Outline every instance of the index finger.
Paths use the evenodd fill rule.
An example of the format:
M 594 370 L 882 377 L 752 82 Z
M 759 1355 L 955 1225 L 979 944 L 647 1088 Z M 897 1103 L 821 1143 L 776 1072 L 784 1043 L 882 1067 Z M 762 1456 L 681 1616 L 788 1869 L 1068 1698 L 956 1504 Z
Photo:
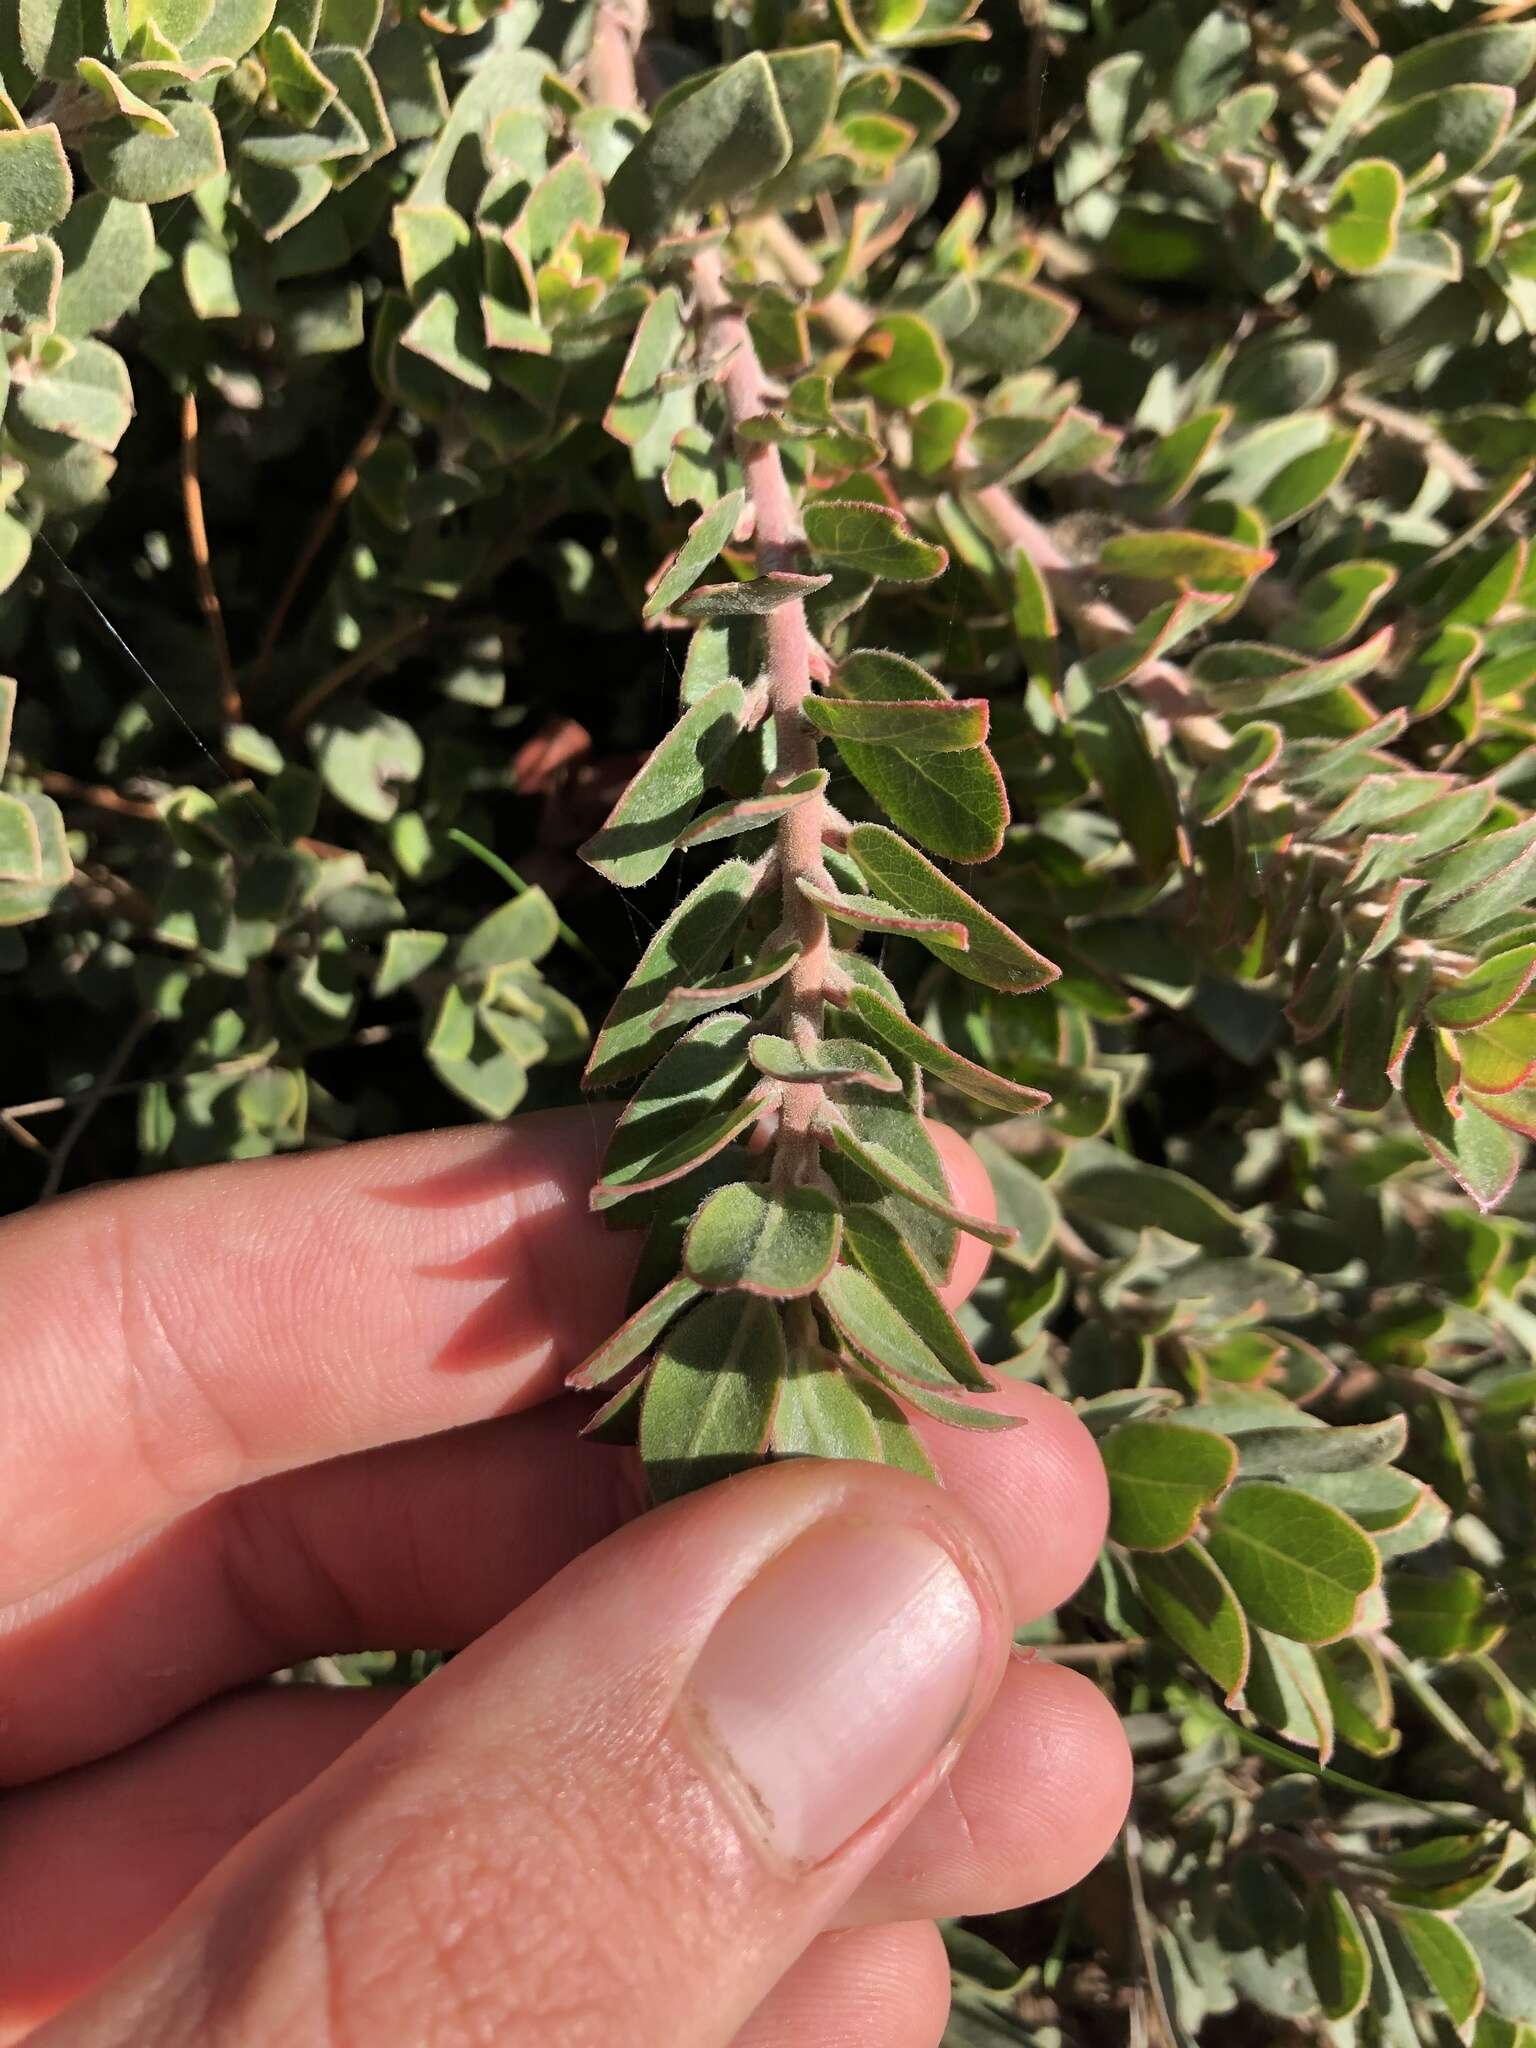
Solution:
M 639 1239 L 590 1215 L 587 1198 L 611 1123 L 601 1111 L 535 1113 L 514 1123 L 384 1140 L 297 1158 L 211 1167 L 88 1192 L 13 1220 L 0 1229 L 0 1290 L 8 1342 L 0 1388 L 0 1497 L 8 1502 L 0 1544 L 0 1604 L 31 1596 L 202 1500 L 274 1471 L 515 1410 L 547 1396 L 619 1318 Z

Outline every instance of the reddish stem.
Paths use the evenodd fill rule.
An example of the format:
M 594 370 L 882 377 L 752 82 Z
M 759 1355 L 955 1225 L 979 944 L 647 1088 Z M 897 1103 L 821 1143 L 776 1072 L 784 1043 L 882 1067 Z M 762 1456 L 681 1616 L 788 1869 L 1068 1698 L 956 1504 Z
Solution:
M 778 1010 L 789 1037 L 808 1047 L 821 1033 L 831 959 L 828 919 L 795 885 L 821 872 L 823 836 L 828 820 L 826 800 L 818 795 L 791 809 L 779 823 L 777 844 L 784 924 L 800 945 L 800 953 L 784 982 Z M 818 767 L 818 739 L 802 708 L 811 691 L 812 642 L 803 601 L 797 598 L 766 614 L 769 695 L 777 743 L 776 780 L 786 782 Z M 733 428 L 770 411 L 766 380 L 745 318 L 727 290 L 720 252 L 711 248 L 693 259 L 693 278 L 698 306 L 708 319 L 712 343 L 726 361 L 721 380 Z M 803 535 L 778 448 L 774 443 L 738 442 L 754 522 L 757 568 L 763 574 L 797 567 Z M 789 1085 L 784 1092 L 776 1166 L 781 1181 L 800 1181 L 814 1170 L 818 1147 L 813 1127 L 824 1097 L 820 1084 Z

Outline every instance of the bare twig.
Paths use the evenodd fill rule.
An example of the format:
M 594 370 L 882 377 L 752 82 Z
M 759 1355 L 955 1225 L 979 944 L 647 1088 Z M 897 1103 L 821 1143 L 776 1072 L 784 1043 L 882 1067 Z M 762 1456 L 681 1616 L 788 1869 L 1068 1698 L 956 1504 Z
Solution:
M 318 708 L 340 689 L 370 668 L 394 654 L 425 631 L 432 619 L 428 613 L 413 613 L 376 636 L 323 676 L 297 699 L 285 714 L 284 723 L 289 732 L 299 730 Z
M 636 69 L 637 55 L 645 24 L 644 0 L 601 0 L 594 13 L 592 36 L 586 61 L 585 80 L 589 94 L 598 104 L 627 109 L 639 105 Z
M 143 1037 L 158 1020 L 157 1012 L 148 1010 L 141 1013 L 128 1028 L 119 1044 L 95 1080 L 79 1100 L 77 1108 L 52 1153 L 38 1199 L 45 1202 L 59 1192 L 72 1153 L 103 1103 L 114 1089 Z
M 36 777 L 44 792 L 63 800 L 79 802 L 101 811 L 145 822 L 161 823 L 163 814 L 154 802 L 125 797 L 109 786 L 84 782 L 62 771 L 42 770 Z
M 244 718 L 242 700 L 231 657 L 219 598 L 211 564 L 198 468 L 198 411 L 195 391 L 190 386 L 184 394 L 181 415 L 181 475 L 185 525 L 198 583 L 199 601 L 214 647 L 221 686 L 221 712 L 227 726 Z
M 1061 1644 L 1029 1645 L 1037 1660 L 1072 1668 L 1114 1665 L 1134 1657 L 1148 1646 L 1145 1638 L 1101 1643 Z
M 1345 391 L 1338 400 L 1342 411 L 1378 429 L 1386 438 L 1411 446 L 1425 463 L 1439 469 L 1455 489 L 1470 494 L 1481 494 L 1486 484 L 1477 469 L 1446 441 L 1432 422 L 1357 391 Z
M 358 485 L 361 467 L 377 448 L 393 412 L 393 400 L 383 400 L 333 483 L 326 504 L 322 507 L 295 560 L 267 624 L 257 658 L 258 671 L 266 672 L 294 603 L 313 566 L 330 537 L 341 514 Z

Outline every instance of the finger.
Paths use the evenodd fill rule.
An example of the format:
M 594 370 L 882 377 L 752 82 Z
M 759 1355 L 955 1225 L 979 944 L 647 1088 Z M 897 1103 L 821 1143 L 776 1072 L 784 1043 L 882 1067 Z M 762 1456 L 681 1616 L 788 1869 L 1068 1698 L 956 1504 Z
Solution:
M 861 1886 L 845 1917 L 868 1922 L 924 1917 L 945 1918 L 1012 1910 L 1069 1890 L 1109 1852 L 1124 1822 L 1131 1789 L 1131 1757 L 1123 1729 L 1110 1701 L 1082 1674 L 1045 1663 L 1015 1662 L 949 1778 Z
M 259 1827 L 149 1942 L 67 2016 L 71 2048 L 178 2048 L 215 2037 L 319 2044 L 338 2004 L 359 2037 L 440 2038 L 455 2027 L 508 2044 L 558 2039 L 578 1986 L 582 2032 L 620 2047 L 724 2048 L 932 1793 L 999 1683 L 1008 1628 L 987 1537 L 956 1503 L 904 1474 L 873 1467 L 808 1463 L 766 1468 L 645 1517 L 574 1563 L 524 1608 L 401 1703 L 315 1783 Z
M 12 1796 L 0 1845 L 0 1894 L 9 1904 L 0 1928 L 0 2048 L 12 2042 L 105 1974 L 149 1934 L 249 1831 L 328 1767 L 404 1695 L 392 1689 L 268 1688 L 236 1695 L 185 1719 L 128 1752 Z M 941 1786 L 850 1899 L 838 1918 L 865 1924 L 1010 1910 L 1070 1888 L 1108 1851 L 1123 1820 L 1131 1783 L 1128 1747 L 1110 1704 L 1085 1678 L 1051 1665 L 1013 1663 L 945 1785 Z
M 604 1118 L 576 1111 L 529 1116 L 510 1126 L 387 1140 L 297 1159 L 238 1163 L 103 1189 L 29 1213 L 0 1229 L 0 1299 L 6 1303 L 7 1363 L 0 1389 L 0 1495 L 8 1503 L 0 1559 L 0 1605 L 39 1590 L 191 1505 L 260 1475 L 373 1444 L 427 1433 L 527 1404 L 549 1392 L 620 1316 L 635 1244 L 589 1215 L 587 1197 L 606 1129 Z
M 258 1477 L 357 1449 L 451 1427 L 543 1399 L 620 1318 L 637 1242 L 632 1233 L 609 1233 L 586 1202 L 608 1125 L 606 1112 L 533 1114 L 509 1126 L 387 1140 L 298 1159 L 245 1162 L 92 1191 L 0 1227 L 0 1294 L 15 1341 L 0 1388 L 0 1494 L 8 1503 L 0 1557 L 0 1607 L 41 1591 L 198 1503 Z M 959 1194 L 991 1203 L 980 1164 L 951 1132 L 940 1137 Z M 957 1301 L 981 1270 L 963 1250 L 948 1292 Z M 58 1473 L 90 1472 L 90 1489 L 58 1486 Z
M 139 1944 L 246 1833 L 329 1766 L 401 1696 L 387 1689 L 290 1687 L 244 1693 L 203 1710 L 135 1750 L 8 1797 L 0 1847 L 0 1896 L 8 1902 L 0 1921 L 0 2048 L 8 2048 L 96 1982 Z
M 943 1943 L 932 1923 L 916 1922 L 834 1933 L 817 1939 L 740 2032 L 733 2048 L 937 2048 L 948 2024 L 951 1979 Z
M 523 1415 L 313 1466 L 222 1496 L 58 1597 L 23 1604 L 0 1625 L 0 1783 L 22 1783 L 136 1740 L 217 1692 L 314 1654 L 400 1643 L 455 1649 L 481 1635 L 570 1561 L 637 1514 L 647 1497 L 638 1464 L 626 1454 L 579 1440 L 580 1405 L 564 1398 Z M 983 1436 L 922 1422 L 928 1449 L 949 1490 L 983 1516 L 1007 1571 L 1018 1626 L 1061 1604 L 1092 1566 L 1108 1521 L 1103 1465 L 1086 1429 L 1063 1404 L 1037 1387 L 1008 1381 L 986 1403 L 1024 1416 L 1018 1431 Z
M 957 1209 L 993 1222 L 997 1215 L 995 1192 L 985 1166 L 968 1142 L 951 1127 L 926 1118 L 927 1129 L 938 1150 Z M 940 1290 L 948 1306 L 957 1307 L 967 1299 L 987 1269 L 992 1249 L 981 1239 L 962 1231 L 958 1236 L 954 1265 L 945 1285 Z

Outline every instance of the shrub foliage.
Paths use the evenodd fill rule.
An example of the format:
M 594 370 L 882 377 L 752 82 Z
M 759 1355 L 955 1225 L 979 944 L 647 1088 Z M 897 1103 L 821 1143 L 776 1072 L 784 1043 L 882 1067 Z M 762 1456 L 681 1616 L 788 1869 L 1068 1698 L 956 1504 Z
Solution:
M 1536 2036 L 1529 1747 L 1536 1720 L 1536 1182 L 1522 1168 L 1536 1120 L 1536 574 L 1528 528 L 1536 452 L 1536 19 L 1525 1 L 869 0 L 642 13 L 540 0 L 20 0 L 0 20 L 0 657 L 0 973 L 7 1018 L 6 1189 L 13 1200 L 142 1164 L 239 1158 L 572 1097 L 576 1079 L 627 1095 L 592 1200 L 616 1227 L 644 1230 L 632 1321 L 574 1376 L 605 1391 L 593 1430 L 638 1444 L 661 1496 L 766 1454 L 835 1453 L 926 1467 L 912 1415 L 995 1429 L 982 1364 L 1070 1398 L 1104 1449 L 1114 1520 L 1095 1579 L 1032 1636 L 1100 1674 L 1132 1721 L 1139 1785 L 1124 1854 L 1049 1916 L 954 1933 L 958 2043 L 1244 2040 L 1527 2048 Z M 965 1130 L 991 1174 L 1000 1223 L 957 1213 L 925 1115 Z M 966 1230 L 999 1253 L 958 1316 L 937 1293 Z

